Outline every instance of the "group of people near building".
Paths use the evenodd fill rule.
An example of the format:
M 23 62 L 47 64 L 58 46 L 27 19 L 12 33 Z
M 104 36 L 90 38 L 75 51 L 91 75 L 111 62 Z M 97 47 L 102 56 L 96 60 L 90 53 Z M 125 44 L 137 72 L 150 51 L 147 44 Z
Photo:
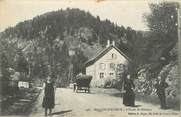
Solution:
M 44 90 L 44 94 L 42 106 L 45 108 L 45 115 L 48 115 L 48 110 L 50 115 L 51 114 L 53 109 L 55 105 L 55 88 L 56 90 L 55 84 L 51 77 L 49 75 L 46 81 L 45 81 L 43 86 Z M 134 107 L 135 105 L 135 95 L 134 91 L 135 87 L 133 80 L 134 79 L 130 77 L 132 76 L 128 74 L 124 79 L 124 91 L 125 91 L 123 95 L 123 104 L 126 106 L 130 106 Z M 162 109 L 166 109 L 167 108 L 166 103 L 165 89 L 168 87 L 168 84 L 166 83 L 164 78 L 159 77 L 158 81 L 156 82 L 155 87 L 157 91 L 156 91 L 160 101 L 160 105 Z

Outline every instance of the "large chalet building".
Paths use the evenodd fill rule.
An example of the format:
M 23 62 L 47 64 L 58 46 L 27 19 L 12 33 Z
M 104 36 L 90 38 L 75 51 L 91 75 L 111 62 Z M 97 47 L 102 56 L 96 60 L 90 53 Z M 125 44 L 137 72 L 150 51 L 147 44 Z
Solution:
M 120 68 L 123 67 L 127 66 L 130 60 L 126 55 L 115 46 L 115 42 L 113 41 L 111 45 L 109 40 L 108 40 L 106 48 L 94 57 L 86 62 L 85 64 L 86 68 L 86 75 L 91 75 L 92 77 L 91 86 L 94 87 L 104 87 L 106 81 L 109 80 L 116 79 L 117 77 L 117 72 L 121 72 L 119 71 L 124 68 Z

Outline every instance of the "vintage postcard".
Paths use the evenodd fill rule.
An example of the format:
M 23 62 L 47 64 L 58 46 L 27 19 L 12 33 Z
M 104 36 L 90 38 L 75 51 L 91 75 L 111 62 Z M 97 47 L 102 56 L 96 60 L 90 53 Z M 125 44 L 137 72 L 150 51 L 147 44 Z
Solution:
M 181 94 L 180 86 L 181 40 L 181 8 L 179 0 L 83 0 L 0 0 L 0 116 L 15 116 L 42 117 L 46 116 L 51 117 L 180 117 L 180 104 Z

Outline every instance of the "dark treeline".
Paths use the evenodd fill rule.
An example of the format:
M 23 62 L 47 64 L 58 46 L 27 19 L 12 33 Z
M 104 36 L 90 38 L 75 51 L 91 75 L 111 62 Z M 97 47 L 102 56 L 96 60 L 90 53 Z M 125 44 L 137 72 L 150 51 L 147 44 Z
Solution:
M 168 20 L 162 23 L 168 24 L 170 29 L 163 29 L 166 27 L 157 27 L 166 32 L 159 32 L 156 29 L 157 23 L 159 23 L 159 20 L 154 20 L 157 16 L 156 10 L 154 5 L 150 5 L 150 7 L 153 11 L 154 16 L 149 15 L 145 15 L 149 27 L 152 31 L 138 31 L 134 30 L 130 27 L 119 26 L 113 23 L 108 20 L 100 20 L 99 16 L 95 17 L 88 12 L 83 11 L 79 9 L 72 9 L 60 10 L 51 12 L 38 16 L 34 17 L 33 19 L 18 23 L 15 27 L 8 28 L 0 34 L 1 48 L 1 63 L 7 63 L 5 66 L 1 65 L 1 69 L 8 68 L 12 68 L 16 71 L 21 72 L 31 79 L 43 79 L 49 74 L 58 79 L 66 84 L 73 80 L 69 77 L 73 70 L 73 77 L 80 72 L 84 72 L 84 62 L 90 58 L 88 55 L 90 51 L 84 51 L 85 46 L 92 47 L 92 51 L 96 52 L 98 50 L 93 46 L 96 44 L 101 47 L 104 48 L 108 39 L 115 40 L 117 47 L 131 58 L 132 62 L 130 71 L 137 72 L 138 68 L 148 63 L 151 63 L 156 61 L 159 62 L 159 58 L 163 56 L 169 58 L 168 52 L 174 47 L 177 41 L 176 33 L 175 27 L 171 27 Z M 176 15 L 173 10 L 175 3 L 169 6 L 171 7 L 166 7 L 169 15 L 173 13 L 174 22 L 170 22 L 171 23 L 175 22 Z M 73 68 L 70 66 L 73 65 Z M 20 62 L 25 61 L 22 63 Z

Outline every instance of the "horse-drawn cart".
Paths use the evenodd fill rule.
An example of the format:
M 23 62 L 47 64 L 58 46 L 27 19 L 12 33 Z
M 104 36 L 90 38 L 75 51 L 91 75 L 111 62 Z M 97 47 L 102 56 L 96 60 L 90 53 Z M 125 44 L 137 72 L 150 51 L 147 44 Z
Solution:
M 85 90 L 85 92 L 88 91 L 86 92 L 90 92 L 90 83 L 92 79 L 92 76 L 86 75 L 82 75 L 84 74 L 80 75 L 77 75 L 76 78 L 76 85 L 77 89 L 76 87 L 76 92 L 78 92 L 78 90 Z

